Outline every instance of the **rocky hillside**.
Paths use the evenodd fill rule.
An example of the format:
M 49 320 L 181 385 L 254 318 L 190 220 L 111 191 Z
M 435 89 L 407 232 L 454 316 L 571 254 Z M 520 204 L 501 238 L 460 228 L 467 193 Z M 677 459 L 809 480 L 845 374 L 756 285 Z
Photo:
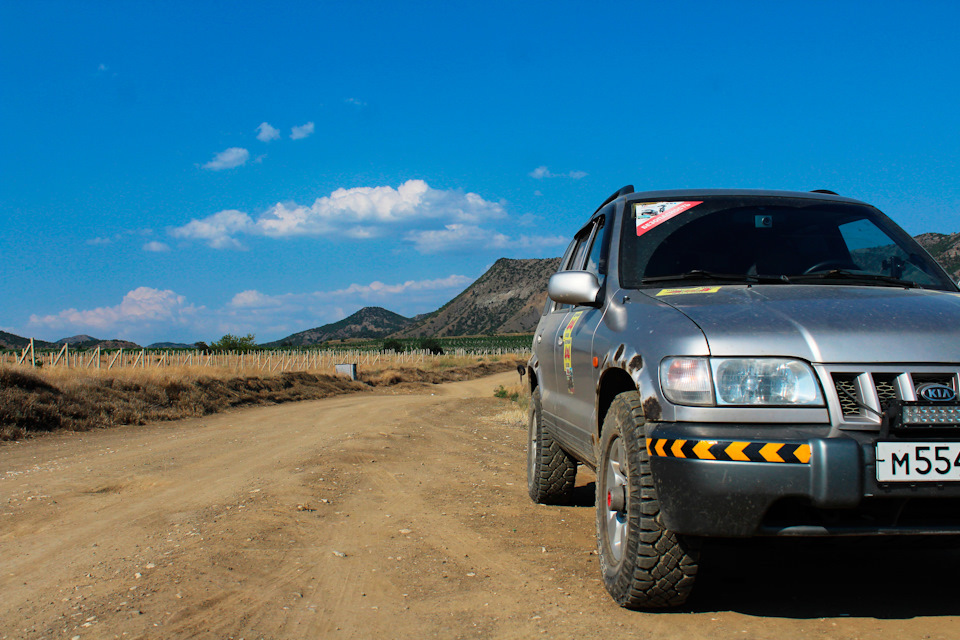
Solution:
M 924 233 L 914 238 L 944 267 L 954 280 L 960 279 L 960 233 L 949 234 L 931 233 Z
M 21 350 L 29 345 L 30 339 L 2 331 L 0 331 L 0 349 Z M 39 340 L 35 340 L 34 345 L 35 349 L 42 349 L 55 347 L 55 344 Z
M 72 350 L 85 350 L 94 349 L 99 346 L 102 349 L 137 349 L 141 348 L 139 345 L 130 341 L 118 339 L 99 339 L 85 334 L 61 339 L 56 342 L 54 346 L 61 346 L 67 343 Z
M 141 348 L 137 344 L 129 341 L 116 339 L 103 340 L 87 335 L 80 335 L 61 339 L 53 343 L 35 339 L 34 344 L 35 349 L 52 350 L 59 350 L 64 344 L 68 344 L 71 350 L 86 350 L 95 348 L 99 345 L 102 349 L 135 348 Z M 0 349 L 22 349 L 29 344 L 30 339 L 0 331 Z
M 437 311 L 395 333 L 393 337 L 414 337 L 453 336 L 533 332 L 539 319 L 546 300 L 546 288 L 548 279 L 558 268 L 560 258 L 544 259 L 510 259 L 502 258 L 467 289 Z
M 87 343 L 93 343 L 98 342 L 97 338 L 86 334 L 82 334 L 61 339 L 56 341 L 56 344 L 61 345 L 66 344 L 73 345 Z
M 384 337 L 397 331 L 410 324 L 413 320 L 379 307 L 365 307 L 348 317 L 337 322 L 293 334 L 283 339 L 263 346 L 302 346 L 313 345 L 332 340 L 339 340 L 355 338 L 367 339 Z

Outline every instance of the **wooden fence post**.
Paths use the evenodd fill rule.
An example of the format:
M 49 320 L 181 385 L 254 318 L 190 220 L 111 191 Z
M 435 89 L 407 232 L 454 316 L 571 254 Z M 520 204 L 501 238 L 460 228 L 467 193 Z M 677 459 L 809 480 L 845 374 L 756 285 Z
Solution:
M 68 348 L 68 344 L 65 343 L 58 354 L 56 356 L 55 360 L 51 364 L 51 366 L 55 366 L 59 363 L 61 359 L 67 352 Z
M 17 359 L 17 364 L 20 365 L 25 361 L 28 352 L 30 353 L 31 359 L 31 366 L 36 367 L 36 359 L 34 347 L 34 339 L 30 338 L 29 346 L 24 347 L 21 355 Z

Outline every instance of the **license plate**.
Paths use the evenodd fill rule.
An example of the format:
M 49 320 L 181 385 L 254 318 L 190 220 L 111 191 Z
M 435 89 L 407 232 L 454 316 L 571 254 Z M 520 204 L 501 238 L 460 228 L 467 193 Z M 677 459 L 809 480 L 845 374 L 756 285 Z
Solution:
M 881 482 L 931 482 L 960 481 L 960 442 L 876 442 L 876 464 L 877 480 Z

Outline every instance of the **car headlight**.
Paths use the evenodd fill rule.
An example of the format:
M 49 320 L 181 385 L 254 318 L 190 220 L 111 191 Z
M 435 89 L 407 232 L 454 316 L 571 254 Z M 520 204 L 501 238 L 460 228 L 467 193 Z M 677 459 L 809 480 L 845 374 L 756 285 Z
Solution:
M 814 372 L 808 364 L 799 360 L 782 358 L 691 358 L 675 357 L 665 359 L 661 365 L 661 384 L 666 398 L 675 404 L 707 406 L 715 405 L 724 406 L 823 406 L 823 399 Z

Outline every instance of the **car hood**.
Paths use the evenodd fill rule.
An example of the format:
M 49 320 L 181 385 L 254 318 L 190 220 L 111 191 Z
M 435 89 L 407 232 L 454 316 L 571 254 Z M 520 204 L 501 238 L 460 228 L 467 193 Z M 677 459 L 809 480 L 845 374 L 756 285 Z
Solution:
M 865 286 L 793 285 L 738 285 L 687 289 L 705 292 L 662 295 L 647 291 L 648 295 L 677 309 L 698 325 L 705 334 L 711 354 L 717 356 L 794 356 L 818 363 L 858 362 L 863 363 L 960 363 L 960 294 L 929 290 Z

